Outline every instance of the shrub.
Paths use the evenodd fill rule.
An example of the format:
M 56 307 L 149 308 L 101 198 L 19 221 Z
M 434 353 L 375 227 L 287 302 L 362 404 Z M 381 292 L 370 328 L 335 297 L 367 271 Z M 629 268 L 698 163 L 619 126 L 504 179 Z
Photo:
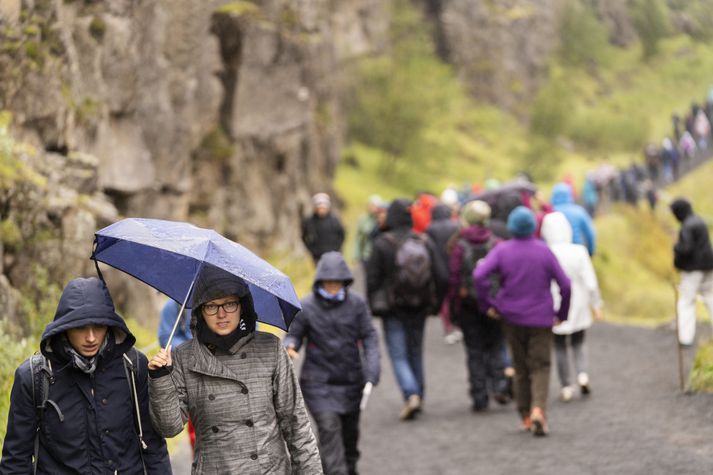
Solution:
M 664 38 L 669 32 L 670 28 L 668 18 L 668 9 L 665 3 L 661 0 L 635 0 L 630 7 L 633 22 L 642 44 L 643 57 L 646 61 L 657 53 L 660 40 Z
M 606 28 L 596 17 L 588 5 L 584 5 L 579 1 L 568 2 L 562 15 L 560 26 L 560 55 L 564 63 L 573 66 L 580 66 L 589 63 L 598 63 L 602 58 L 604 52 L 608 45 L 608 34 Z

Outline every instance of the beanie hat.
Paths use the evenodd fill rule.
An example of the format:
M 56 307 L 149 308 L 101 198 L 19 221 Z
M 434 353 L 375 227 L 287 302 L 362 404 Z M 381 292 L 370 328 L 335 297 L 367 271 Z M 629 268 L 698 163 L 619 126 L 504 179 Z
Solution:
M 491 212 L 491 208 L 486 202 L 479 200 L 475 200 L 466 204 L 461 211 L 461 220 L 463 225 L 468 226 L 485 223 L 490 218 Z
M 530 236 L 535 232 L 536 226 L 536 221 L 534 213 L 528 208 L 524 206 L 517 206 L 509 215 L 507 221 L 507 229 L 511 232 L 513 236 L 522 238 Z
M 241 279 L 234 275 L 215 266 L 206 265 L 202 270 L 194 286 L 191 302 L 191 308 L 194 309 L 212 300 L 234 295 L 238 296 L 241 300 L 245 297 L 250 294 L 247 284 Z
M 322 192 L 315 194 L 312 198 L 312 202 L 314 207 L 318 207 L 322 206 L 327 208 L 331 207 L 331 200 L 328 194 Z

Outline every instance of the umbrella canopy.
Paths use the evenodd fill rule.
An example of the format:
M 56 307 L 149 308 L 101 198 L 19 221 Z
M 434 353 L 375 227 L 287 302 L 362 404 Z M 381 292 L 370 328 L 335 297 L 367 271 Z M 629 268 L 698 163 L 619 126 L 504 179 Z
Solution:
M 228 272 L 243 280 L 248 286 L 253 298 L 256 312 L 260 321 L 286 330 L 301 306 L 290 280 L 286 275 L 244 247 L 222 236 L 214 231 L 197 227 L 188 223 L 151 219 L 128 218 L 95 232 L 95 247 L 91 258 L 131 275 L 190 308 L 190 292 L 202 268 L 207 265 L 212 265 Z
M 498 187 L 472 194 L 467 201 L 478 200 L 489 202 L 495 201 L 500 195 L 507 193 L 523 193 L 530 196 L 534 195 L 537 191 L 537 187 L 532 183 L 522 180 L 515 180 L 510 182 L 500 185 Z

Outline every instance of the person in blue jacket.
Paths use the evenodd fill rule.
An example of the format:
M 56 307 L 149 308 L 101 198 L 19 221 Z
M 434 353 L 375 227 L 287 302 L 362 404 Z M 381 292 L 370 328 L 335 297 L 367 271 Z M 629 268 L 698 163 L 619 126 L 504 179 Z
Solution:
M 582 206 L 575 203 L 570 186 L 565 183 L 559 183 L 553 187 L 551 203 L 555 211 L 558 211 L 563 213 L 572 227 L 573 233 L 573 244 L 583 244 L 587 249 L 590 256 L 594 255 L 596 248 L 596 232 L 591 218 L 589 214 Z
M 45 410 L 40 414 L 36 409 L 35 395 L 40 393 L 33 391 L 33 375 L 29 358 L 16 370 L 11 395 L 7 429 L 0 462 L 0 471 L 3 475 L 36 473 L 43 474 L 171 474 L 171 468 L 165 441 L 155 433 L 149 419 L 147 357 L 133 348 L 135 339 L 120 316 L 116 314 L 111 297 L 103 281 L 97 278 L 78 278 L 69 282 L 62 294 L 53 321 L 47 325 L 41 338 L 40 350 L 46 359 L 49 373 Z M 32 468 L 36 433 L 38 437 L 36 468 Z M 140 410 L 137 416 L 132 390 L 134 385 Z M 126 358 L 130 361 L 135 371 L 130 371 Z M 137 417 L 140 422 L 140 432 L 137 426 Z M 134 374 L 135 385 L 131 381 Z
M 358 448 L 360 405 L 380 379 L 380 360 L 378 336 L 372 322 L 366 301 L 348 288 L 353 283 L 353 277 L 341 253 L 333 251 L 322 255 L 318 263 L 312 292 L 302 299 L 302 311 L 293 321 L 284 342 L 290 356 L 295 360 L 305 340 L 306 352 L 300 378 L 300 384 L 305 402 L 317 425 L 319 436 L 320 453 L 325 475 L 355 475 L 359 453 Z M 362 366 L 362 350 L 365 357 L 366 368 Z
M 179 312 L 181 304 L 169 298 L 161 310 L 158 334 L 159 343 L 161 348 L 165 348 Z M 177 348 L 181 344 L 193 338 L 190 327 L 191 315 L 190 309 L 185 309 L 181 316 L 182 320 L 176 329 L 172 343 L 172 347 Z

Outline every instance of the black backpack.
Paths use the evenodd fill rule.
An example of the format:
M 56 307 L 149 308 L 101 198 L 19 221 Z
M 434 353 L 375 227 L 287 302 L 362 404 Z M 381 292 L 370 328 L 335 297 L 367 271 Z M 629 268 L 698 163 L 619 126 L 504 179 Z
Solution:
M 383 235 L 395 245 L 395 268 L 394 279 L 390 286 L 390 301 L 392 308 L 425 308 L 430 309 L 435 301 L 435 287 L 432 276 L 433 261 L 425 238 L 414 234 L 410 234 L 399 241 L 392 235 L 388 233 Z
M 490 237 L 485 243 L 474 244 L 460 237 L 458 244 L 463 248 L 464 252 L 461 262 L 460 275 L 460 287 L 461 291 L 459 295 L 462 300 L 471 303 L 477 302 L 477 294 L 473 280 L 473 272 L 478 262 L 486 256 L 494 244 L 494 240 Z
M 39 454 L 39 438 L 44 411 L 50 406 L 57 412 L 60 422 L 64 422 L 64 416 L 57 404 L 49 398 L 49 386 L 54 383 L 54 378 L 51 363 L 44 355 L 38 352 L 30 356 L 30 362 L 33 402 L 36 412 L 36 432 L 34 441 L 33 460 L 33 474 L 36 474 Z M 122 356 L 126 376 L 136 418 L 138 439 L 140 445 L 139 450 L 145 475 L 147 472 L 143 458 L 143 451 L 148 447 L 143 439 L 143 430 L 141 425 L 139 404 L 136 388 L 136 373 L 138 366 L 138 352 L 133 347 L 126 353 L 132 353 L 133 361 L 125 352 Z

